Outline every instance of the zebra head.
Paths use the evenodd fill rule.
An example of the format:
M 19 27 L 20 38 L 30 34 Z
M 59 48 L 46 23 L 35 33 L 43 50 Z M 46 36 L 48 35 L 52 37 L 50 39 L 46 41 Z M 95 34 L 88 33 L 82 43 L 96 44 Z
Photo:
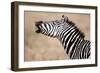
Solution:
M 64 28 L 66 24 L 67 20 L 68 22 L 68 17 L 67 17 L 63 15 L 62 14 L 62 18 L 60 20 L 50 21 L 39 21 L 35 23 L 35 25 L 38 29 L 36 31 L 37 33 L 41 33 L 51 37 L 57 37 Z

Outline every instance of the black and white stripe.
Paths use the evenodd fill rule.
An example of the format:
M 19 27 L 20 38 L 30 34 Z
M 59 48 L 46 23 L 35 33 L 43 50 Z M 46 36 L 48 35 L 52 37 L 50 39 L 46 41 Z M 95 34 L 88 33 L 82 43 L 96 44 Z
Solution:
M 40 33 L 41 33 L 51 37 L 58 38 L 62 44 L 66 52 L 70 57 L 70 59 L 88 59 L 90 56 L 90 41 L 84 39 L 84 34 L 77 28 L 73 22 L 68 19 L 69 18 L 63 15 L 61 20 L 49 21 L 42 22 L 44 21 L 42 21 L 36 22 L 36 27 L 39 29 L 35 32 Z

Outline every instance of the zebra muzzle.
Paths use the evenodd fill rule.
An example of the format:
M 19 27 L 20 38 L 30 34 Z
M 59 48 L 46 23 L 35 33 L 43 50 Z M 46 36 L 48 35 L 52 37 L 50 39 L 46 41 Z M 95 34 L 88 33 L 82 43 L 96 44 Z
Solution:
M 41 32 L 41 28 L 40 27 L 42 23 L 42 21 L 37 22 L 35 23 L 36 29 L 36 33 L 40 33 Z

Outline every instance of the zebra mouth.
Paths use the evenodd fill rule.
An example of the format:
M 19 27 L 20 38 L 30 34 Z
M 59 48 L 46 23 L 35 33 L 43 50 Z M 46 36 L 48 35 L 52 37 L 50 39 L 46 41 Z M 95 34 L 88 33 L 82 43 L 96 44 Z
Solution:
M 36 33 L 41 33 L 41 27 L 40 29 L 42 22 L 43 21 L 40 21 L 35 23 L 36 29 Z

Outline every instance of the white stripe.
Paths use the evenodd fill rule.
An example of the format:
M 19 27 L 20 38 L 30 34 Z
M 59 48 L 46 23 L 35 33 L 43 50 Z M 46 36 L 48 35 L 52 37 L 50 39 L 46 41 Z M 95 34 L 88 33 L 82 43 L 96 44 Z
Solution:
M 49 32 L 50 36 L 52 33 L 53 26 L 50 24 L 49 28 L 50 26 L 51 28 Z
M 50 31 L 49 25 L 50 24 L 46 25 L 49 32 L 49 29 Z

